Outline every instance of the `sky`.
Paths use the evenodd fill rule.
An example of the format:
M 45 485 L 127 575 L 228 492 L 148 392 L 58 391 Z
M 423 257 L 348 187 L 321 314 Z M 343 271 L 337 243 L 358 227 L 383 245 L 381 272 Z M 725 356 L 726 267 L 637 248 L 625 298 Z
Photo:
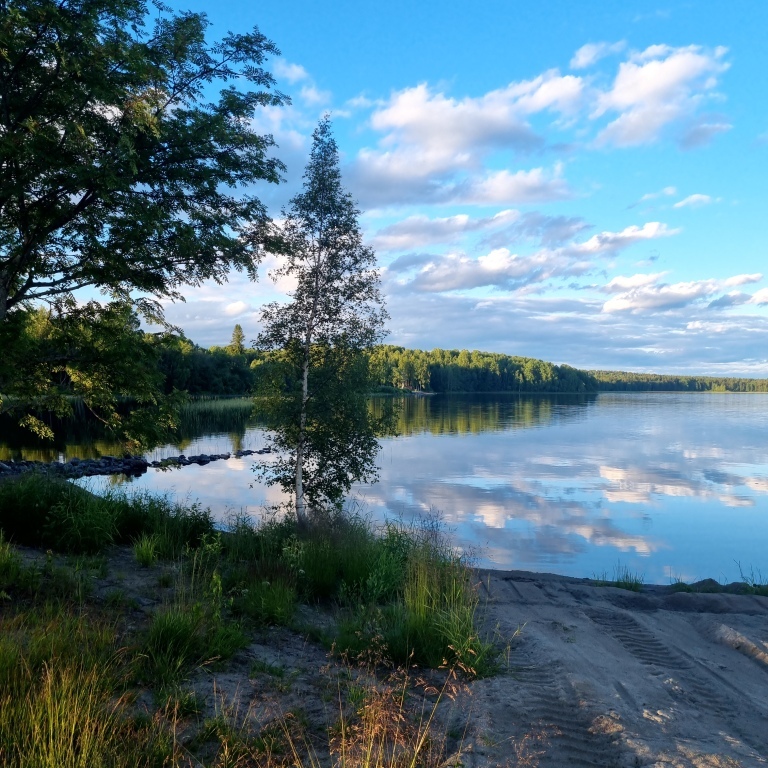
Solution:
M 172 7 L 208 13 L 212 38 L 258 26 L 282 51 L 266 63 L 291 105 L 264 109 L 253 118 L 259 130 L 273 135 L 287 168 L 285 184 L 255 188 L 275 218 L 299 188 L 315 125 L 328 112 L 340 150 L 343 181 L 357 202 L 366 242 L 375 249 L 390 318 L 387 342 L 414 348 L 474 349 L 540 358 L 577 367 L 717 375 L 768 376 L 768 193 L 768 100 L 766 94 L 768 4 L 762 0 L 675 2 L 536 1 L 423 2 L 226 2 L 173 0 Z M 186 289 L 186 303 L 166 305 L 166 317 L 200 345 L 226 344 L 237 322 L 250 340 L 257 336 L 259 308 L 291 288 L 268 277 L 277 262 L 267 257 L 256 284 L 235 272 L 228 283 Z

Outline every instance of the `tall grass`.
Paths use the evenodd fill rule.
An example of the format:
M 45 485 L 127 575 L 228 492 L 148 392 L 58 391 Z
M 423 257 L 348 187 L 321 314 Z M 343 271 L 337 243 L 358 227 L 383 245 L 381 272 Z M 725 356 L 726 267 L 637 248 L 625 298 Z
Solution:
M 41 547 L 63 552 L 92 554 L 100 551 L 112 543 L 130 543 L 144 534 L 157 537 L 157 551 L 160 557 L 172 558 L 180 556 L 185 547 L 197 546 L 204 535 L 212 532 L 214 528 L 210 512 L 195 504 L 186 506 L 174 503 L 165 497 L 142 493 L 130 494 L 117 490 L 109 490 L 103 495 L 97 495 L 66 480 L 41 473 L 29 473 L 0 482 L 0 528 L 8 538 L 18 544 Z
M 274 517 L 257 523 L 237 517 L 226 531 L 215 531 L 207 513 L 148 496 L 94 496 L 66 482 L 32 476 L 20 479 L 21 497 L 34 499 L 34 489 L 42 487 L 47 503 L 66 500 L 73 515 L 95 503 L 113 523 L 110 540 L 143 543 L 136 551 L 173 559 L 174 568 L 166 568 L 173 594 L 155 612 L 137 616 L 121 602 L 89 598 L 87 583 L 109 558 L 44 556 L 37 565 L 26 565 L 0 527 L 0 765 L 81 768 L 88 766 L 257 766 L 271 768 L 284 765 L 389 768 L 441 765 L 446 737 L 434 723 L 436 691 L 422 702 L 404 671 L 413 665 L 448 666 L 475 676 L 493 670 L 494 647 L 478 633 L 480 602 L 471 571 L 434 528 L 388 524 L 379 530 L 361 516 L 326 515 L 304 529 L 292 519 Z M 249 642 L 248 632 L 267 623 L 292 626 L 301 600 L 323 608 L 325 640 L 342 656 L 368 664 L 362 672 L 350 670 L 338 678 L 339 716 L 327 741 L 317 748 L 317 735 L 298 717 L 285 717 L 260 728 L 222 706 L 211 721 L 202 722 L 200 701 L 179 686 L 200 668 L 223 663 Z M 64 517 L 55 545 L 70 548 L 83 521 Z M 379 670 L 399 664 L 398 677 L 381 678 Z M 177 737 L 177 720 L 185 734 L 183 747 Z M 9 517 L 6 483 L 0 489 Z
M 103 766 L 109 768 L 130 768 L 137 766 L 162 766 L 171 756 L 171 743 L 152 722 L 137 727 L 132 716 L 129 697 L 124 694 L 128 661 L 118 647 L 115 628 L 91 617 L 48 608 L 35 613 L 5 617 L 4 633 L 0 638 L 0 764 L 9 768 L 84 768 Z

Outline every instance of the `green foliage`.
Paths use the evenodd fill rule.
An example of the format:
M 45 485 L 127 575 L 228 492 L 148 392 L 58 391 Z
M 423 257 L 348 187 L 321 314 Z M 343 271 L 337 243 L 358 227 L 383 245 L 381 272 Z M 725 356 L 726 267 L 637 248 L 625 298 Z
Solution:
M 152 566 L 157 562 L 159 538 L 156 534 L 149 534 L 143 533 L 134 543 L 133 548 L 135 559 L 141 566 L 147 568 Z
M 750 379 L 731 377 L 691 376 L 670 375 L 617 371 L 588 371 L 587 374 L 596 382 L 598 391 L 650 391 L 667 392 L 671 391 L 694 392 L 768 392 L 768 379 Z
M 116 397 L 124 393 L 153 408 L 160 407 L 156 366 L 147 365 L 148 349 L 139 331 L 121 332 L 117 319 L 134 310 L 150 320 L 163 321 L 159 298 L 179 298 L 182 286 L 207 279 L 224 280 L 232 267 L 255 275 L 266 214 L 256 196 L 233 191 L 260 181 L 277 182 L 283 165 L 268 155 L 274 141 L 255 132 L 253 116 L 260 107 L 281 105 L 284 97 L 270 90 L 274 80 L 262 65 L 278 49 L 256 29 L 209 44 L 204 14 L 173 14 L 165 7 L 151 11 L 143 0 L 8 0 L 0 17 L 0 165 L 0 345 L 11 360 L 0 378 L 5 410 L 11 405 L 31 430 L 46 433 L 37 408 L 60 412 L 67 406 L 61 395 L 77 394 L 108 421 L 117 421 Z M 115 303 L 76 305 L 73 292 L 88 285 L 103 290 Z M 41 335 L 34 307 L 41 301 L 52 306 L 47 332 Z M 119 424 L 127 439 L 136 438 L 134 426 Z M 222 88 L 217 100 L 210 97 L 217 85 Z M 154 16 L 153 29 L 145 25 Z
M 591 375 L 565 365 L 559 366 L 540 360 L 489 352 L 434 349 L 430 351 L 412 350 L 390 345 L 380 345 L 370 352 L 370 363 L 377 384 L 412 390 L 447 393 L 456 392 L 557 392 L 580 393 L 593 392 L 598 388 Z
M 5 538 L 4 532 L 0 529 L 0 601 L 9 597 L 6 590 L 8 590 L 16 585 L 20 578 L 22 573 L 22 562 L 20 557 L 13 547 Z
M 234 600 L 233 609 L 236 613 L 249 617 L 261 625 L 289 625 L 294 617 L 298 601 L 297 591 L 292 579 L 278 576 L 270 581 L 257 576 L 246 581 L 244 585 L 239 588 L 239 594 Z
M 4 617 L 3 633 L 0 637 L 0 763 L 9 768 L 46 768 L 100 766 L 127 768 L 139 765 L 162 765 L 171 757 L 171 742 L 163 739 L 152 721 L 138 727 L 131 722 L 128 700 L 118 696 L 127 673 L 124 656 L 119 654 L 115 628 L 91 616 L 44 608 L 35 612 Z
M 0 341 L 7 363 L 0 370 L 0 413 L 18 418 L 22 426 L 43 438 L 52 439 L 51 416 L 61 419 L 73 416 L 76 405 L 95 416 L 105 429 L 132 446 L 154 443 L 167 436 L 176 425 L 176 413 L 182 397 L 177 393 L 160 394 L 161 376 L 156 351 L 140 328 L 138 319 L 128 302 L 112 302 L 103 306 L 93 301 L 78 305 L 72 301 L 54 311 L 18 309 L 0 323 Z
M 181 506 L 161 497 L 138 493 L 130 495 L 124 492 L 110 490 L 101 497 L 63 479 L 45 474 L 28 473 L 0 482 L 0 527 L 8 538 L 19 544 L 49 548 L 58 551 L 78 553 L 96 553 L 112 542 L 129 543 L 144 535 L 155 538 L 157 555 L 166 558 L 179 557 L 186 547 L 198 547 L 205 536 L 213 531 L 213 522 L 209 510 L 204 510 L 197 505 Z
M 330 122 L 326 116 L 315 129 L 310 159 L 305 171 L 303 190 L 291 200 L 282 224 L 271 231 L 266 248 L 283 256 L 283 264 L 272 277 L 287 277 L 297 281 L 288 304 L 271 303 L 261 311 L 262 330 L 256 344 L 261 350 L 275 352 L 259 381 L 257 393 L 267 413 L 280 459 L 261 468 L 265 480 L 293 493 L 297 517 L 303 522 L 308 504 L 313 512 L 328 504 L 337 505 L 354 482 L 375 480 L 376 433 L 379 427 L 364 401 L 373 384 L 365 354 L 382 337 L 385 317 L 373 250 L 364 246 L 354 203 L 342 186 L 337 145 L 332 136 Z
M 245 337 L 242 328 L 240 324 L 236 324 L 234 327 L 230 343 L 227 349 L 228 352 L 233 355 L 243 355 L 245 352 Z

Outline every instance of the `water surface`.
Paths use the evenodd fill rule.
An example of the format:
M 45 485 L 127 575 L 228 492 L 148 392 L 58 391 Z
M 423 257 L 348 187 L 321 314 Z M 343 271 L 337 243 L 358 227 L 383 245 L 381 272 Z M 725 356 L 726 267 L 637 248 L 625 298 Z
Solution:
M 407 398 L 403 403 L 397 437 L 383 439 L 379 458 L 380 480 L 376 485 L 355 487 L 353 496 L 375 519 L 441 514 L 457 545 L 475 551 L 480 564 L 503 569 L 518 568 L 580 576 L 611 575 L 618 564 L 628 567 L 650 582 L 665 583 L 676 577 L 687 581 L 710 577 L 729 582 L 739 577 L 738 560 L 744 570 L 759 569 L 768 575 L 768 394 L 607 393 L 593 396 L 468 396 Z M 259 484 L 252 469 L 257 456 L 164 472 L 153 470 L 129 483 L 133 487 L 171 493 L 207 504 L 221 520 L 233 512 L 259 513 L 262 505 L 282 501 L 280 490 Z M 198 429 L 188 427 L 183 441 L 148 453 L 148 458 L 262 448 L 266 439 L 262 427 L 242 409 L 237 421 L 216 429 L 216 419 L 201 419 Z M 99 452 L 96 446 L 78 445 L 77 453 Z

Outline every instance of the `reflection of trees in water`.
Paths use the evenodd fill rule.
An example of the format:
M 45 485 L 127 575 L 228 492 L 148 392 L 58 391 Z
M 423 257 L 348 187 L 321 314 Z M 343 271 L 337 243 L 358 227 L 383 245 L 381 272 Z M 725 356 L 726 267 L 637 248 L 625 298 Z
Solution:
M 439 396 L 407 397 L 400 399 L 396 430 L 399 435 L 429 432 L 433 434 L 475 434 L 488 431 L 500 431 L 532 428 L 584 417 L 587 408 L 596 402 L 597 395 L 506 396 L 494 395 Z M 385 405 L 384 398 L 373 398 L 370 404 L 378 416 Z
M 596 402 L 596 395 L 551 395 L 547 396 L 487 395 L 436 396 L 398 398 L 397 434 L 404 435 L 428 432 L 432 434 L 474 434 L 482 432 L 532 428 L 583 417 L 587 408 Z M 20 428 L 3 428 L 3 440 L 0 444 L 0 460 L 32 460 L 45 462 L 56 461 L 63 455 L 85 459 L 109 455 L 122 455 L 123 447 L 106 435 L 100 423 L 86 414 L 80 414 L 78 418 L 62 421 L 56 426 L 54 442 L 46 444 Z M 247 428 L 265 427 L 251 399 L 247 398 L 192 401 L 182 406 L 177 433 L 169 442 L 177 452 L 184 453 L 194 441 L 212 434 L 227 434 L 235 451 L 242 448 Z M 378 415 L 392 403 L 391 399 L 373 397 L 370 406 Z
M 0 444 L 0 460 L 22 460 L 48 462 L 58 460 L 61 455 L 71 458 L 89 459 L 107 455 L 122 455 L 124 449 L 121 444 L 111 439 L 101 423 L 86 411 L 82 410 L 74 418 L 53 420 L 51 424 L 55 436 L 53 441 L 44 441 L 9 421 L 1 425 L 3 438 Z M 229 433 L 236 450 L 240 447 L 247 428 L 254 425 L 253 415 L 253 401 L 248 398 L 191 401 L 182 406 L 179 416 L 179 428 L 170 442 L 179 452 L 184 452 L 194 440 L 212 433 Z

